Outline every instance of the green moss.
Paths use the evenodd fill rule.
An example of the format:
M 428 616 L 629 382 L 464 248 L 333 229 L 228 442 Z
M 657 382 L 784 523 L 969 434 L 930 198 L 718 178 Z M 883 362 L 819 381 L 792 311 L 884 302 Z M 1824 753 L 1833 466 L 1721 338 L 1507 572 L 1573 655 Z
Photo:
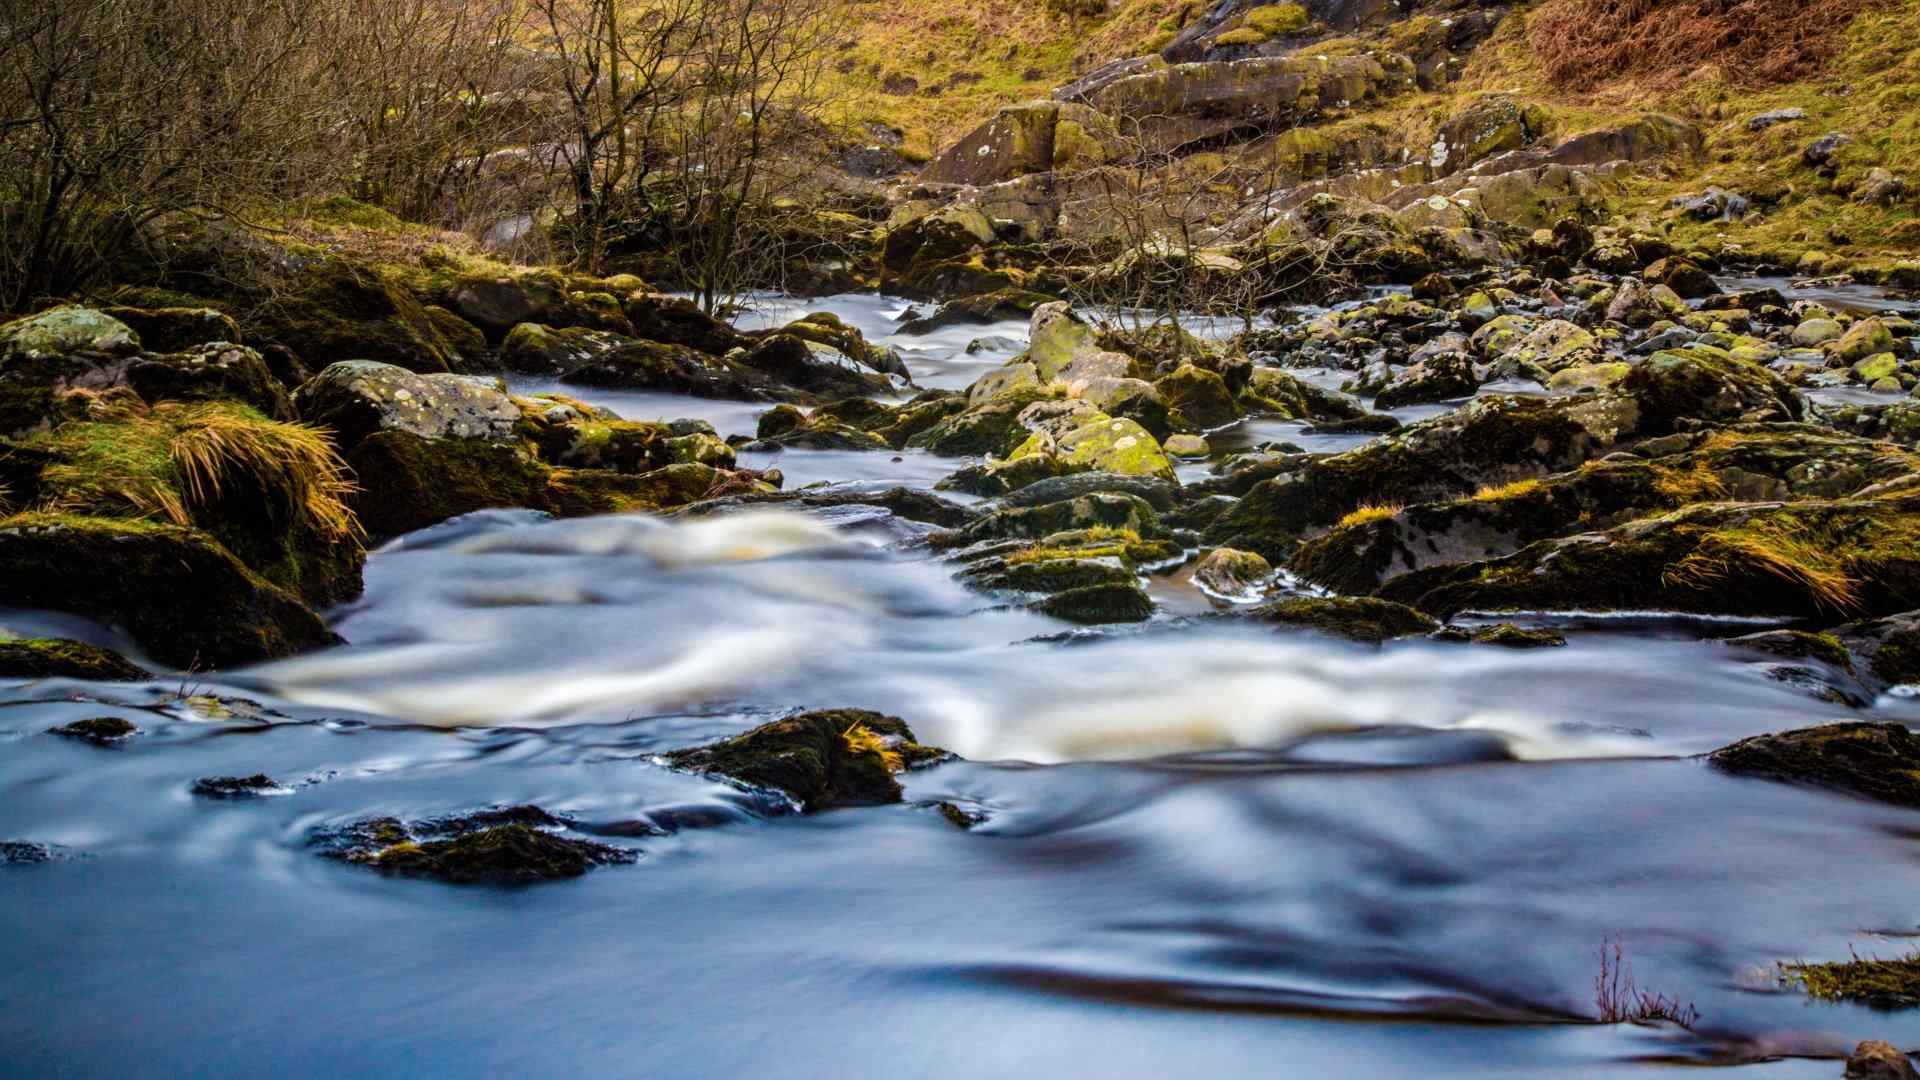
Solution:
M 81 642 L 64 639 L 0 639 L 0 678 L 69 678 L 99 681 L 133 681 L 149 677 L 149 673 L 111 651 Z
M 1309 629 L 1363 643 L 1380 644 L 1392 639 L 1429 633 L 1438 628 L 1438 623 L 1424 614 L 1404 605 L 1370 598 L 1326 597 L 1299 597 L 1270 603 L 1248 610 L 1247 616 L 1269 624 Z
M 1898 723 L 1838 723 L 1752 737 L 1714 751 L 1708 758 L 1714 766 L 1733 774 L 1828 787 L 1903 806 L 1920 807 L 1920 737 Z

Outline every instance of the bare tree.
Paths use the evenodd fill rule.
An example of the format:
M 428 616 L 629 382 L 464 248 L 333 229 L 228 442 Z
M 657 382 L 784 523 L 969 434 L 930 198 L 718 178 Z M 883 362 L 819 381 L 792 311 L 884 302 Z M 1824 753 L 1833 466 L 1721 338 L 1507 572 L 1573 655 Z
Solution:
M 151 220 L 171 212 L 208 213 L 285 193 L 327 175 L 327 159 L 318 151 L 328 128 L 322 75 L 311 67 L 309 50 L 319 18 L 313 5 L 296 0 L 0 0 L 0 308 L 19 309 L 39 298 L 72 294 L 95 282 Z

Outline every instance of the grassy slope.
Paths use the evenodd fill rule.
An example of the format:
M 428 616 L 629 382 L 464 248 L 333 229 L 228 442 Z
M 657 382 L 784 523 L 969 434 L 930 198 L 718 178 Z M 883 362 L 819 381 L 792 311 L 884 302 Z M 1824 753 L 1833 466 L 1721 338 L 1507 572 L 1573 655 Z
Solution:
M 849 45 L 830 84 L 837 121 L 877 122 L 902 130 L 909 155 L 927 157 L 959 138 L 1002 105 L 1043 96 L 1093 64 L 1138 53 L 1163 19 L 1184 6 L 1181 0 L 1112 0 L 1106 14 L 1093 18 L 1065 16 L 1051 9 L 1045 0 L 846 0 Z M 892 94 L 884 88 L 889 78 L 916 80 L 918 91 Z
M 1802 147 L 1827 131 L 1848 131 L 1857 141 L 1840 157 L 1840 184 L 1848 188 L 1875 165 L 1920 183 L 1920 0 L 1891 0 L 1853 23 L 1843 51 L 1820 78 L 1757 91 L 1732 86 L 1712 66 L 1656 86 L 1623 81 L 1587 89 L 1550 87 L 1528 44 L 1522 18 L 1512 18 L 1473 56 L 1461 80 L 1441 92 L 1409 95 L 1361 118 L 1418 148 L 1437 124 L 1474 94 L 1506 90 L 1549 107 L 1562 136 L 1614 123 L 1623 115 L 1650 110 L 1679 115 L 1700 125 L 1708 137 L 1708 163 L 1696 172 L 1641 182 L 1619 209 L 1628 218 L 1658 227 L 1668 198 L 1713 183 L 1748 193 L 1791 193 L 1777 208 L 1745 223 L 1672 221 L 1674 238 L 1690 244 L 1737 244 L 1750 253 L 1791 260 L 1807 249 L 1823 250 L 1854 264 L 1884 263 L 1920 254 L 1920 219 L 1911 202 L 1884 209 L 1851 203 L 1799 159 Z M 1143 52 L 1189 4 L 1176 0 L 1117 0 L 1097 19 L 1055 14 L 1044 0 L 937 0 L 909 5 L 847 0 L 854 25 L 845 73 L 835 74 L 838 118 L 885 123 L 905 131 L 908 151 L 926 156 L 955 140 L 1001 105 L 1038 96 L 1099 62 Z M 1751 134 L 1744 121 L 1761 111 L 1801 107 L 1810 119 Z M 911 76 L 922 88 L 912 95 L 887 94 L 881 84 L 891 75 Z

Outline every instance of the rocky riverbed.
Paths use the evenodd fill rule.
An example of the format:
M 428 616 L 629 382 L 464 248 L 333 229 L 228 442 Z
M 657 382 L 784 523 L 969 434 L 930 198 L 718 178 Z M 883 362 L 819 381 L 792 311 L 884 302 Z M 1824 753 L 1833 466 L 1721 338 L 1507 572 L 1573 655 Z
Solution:
M 1761 1076 L 1829 1076 L 1862 1038 L 1920 1039 L 1919 1021 L 1818 963 L 1909 954 L 1914 748 L 1902 725 L 1915 717 L 1914 350 L 1903 302 L 1876 291 L 1709 275 L 1691 300 L 1644 276 L 1542 281 L 1523 269 L 1424 282 L 1240 325 L 1134 335 L 1058 303 L 936 319 L 933 306 L 868 295 L 762 304 L 730 327 L 664 297 L 634 294 L 614 328 L 495 374 L 419 374 L 369 361 L 330 365 L 289 387 L 253 349 L 133 329 L 139 318 L 71 307 L 6 327 L 8 392 L 57 422 L 10 421 L 0 716 L 0 904 L 16 917 L 0 951 L 0 1047 L 34 1071 L 199 1070 L 294 1057 L 313 1071 L 635 1069 L 671 1076 L 809 1066 L 812 1075 L 1285 1068 L 1311 1075 L 1642 1075 L 1650 1068 L 1718 1063 Z M 194 486 L 191 454 L 218 442 L 314 456 L 317 472 L 229 463 L 224 493 Z M 1630 988 L 1675 1004 L 1672 1013 L 1609 1012 L 1594 979 L 1624 961 Z M 330 433 L 353 483 L 331 488 L 306 426 Z M 496 355 L 539 336 L 516 322 Z

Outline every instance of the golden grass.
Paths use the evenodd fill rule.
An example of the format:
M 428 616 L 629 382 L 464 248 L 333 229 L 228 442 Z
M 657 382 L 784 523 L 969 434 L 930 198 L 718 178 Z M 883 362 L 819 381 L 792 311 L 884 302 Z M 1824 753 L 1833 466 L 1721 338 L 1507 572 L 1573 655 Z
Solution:
M 900 773 L 905 767 L 904 757 L 899 751 L 890 747 L 882 737 L 863 724 L 856 722 L 842 731 L 840 736 L 848 752 L 856 755 L 877 754 L 888 773 Z
M 1474 501 L 1489 502 L 1516 498 L 1532 494 L 1542 488 L 1542 482 L 1537 479 L 1525 479 L 1501 485 L 1481 486 L 1472 497 Z
M 1805 594 L 1817 607 L 1843 615 L 1861 609 L 1860 582 L 1854 577 L 1842 553 L 1844 545 L 1810 525 L 1790 519 L 1756 519 L 1739 526 L 1707 534 L 1693 552 L 1669 569 L 1664 576 L 1667 585 L 1706 590 L 1757 573 L 1772 577 Z
M 1342 528 L 1359 525 L 1396 516 L 1403 510 L 1402 504 L 1363 504 L 1340 519 L 1335 528 Z
M 326 433 L 305 425 L 268 420 L 223 406 L 169 406 L 154 410 L 156 417 L 174 428 L 169 451 L 189 501 L 205 507 L 217 501 L 224 490 L 241 477 L 254 480 L 263 491 L 285 491 L 292 511 L 322 534 L 340 540 L 360 540 L 362 529 L 345 500 L 356 491 L 350 472 Z

